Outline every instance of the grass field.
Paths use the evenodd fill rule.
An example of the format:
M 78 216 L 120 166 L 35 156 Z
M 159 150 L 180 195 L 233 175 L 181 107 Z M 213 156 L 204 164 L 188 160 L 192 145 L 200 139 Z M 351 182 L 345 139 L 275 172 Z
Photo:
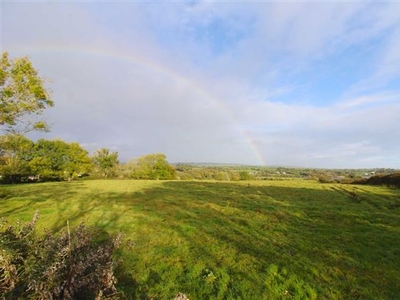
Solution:
M 125 240 L 132 240 L 131 246 L 122 248 L 118 254 L 125 261 L 119 272 L 119 286 L 127 299 L 171 299 L 179 292 L 185 293 L 191 300 L 198 299 L 400 299 L 400 190 L 394 188 L 327 184 L 298 180 L 241 182 L 165 181 L 103 181 L 102 180 L 1 186 L 0 191 L 0 215 L 11 222 L 20 219 L 30 221 L 36 209 L 41 213 L 38 225 L 39 232 L 45 228 L 56 230 L 64 228 L 67 220 L 73 225 L 81 223 L 98 226 L 107 233 L 123 232 Z

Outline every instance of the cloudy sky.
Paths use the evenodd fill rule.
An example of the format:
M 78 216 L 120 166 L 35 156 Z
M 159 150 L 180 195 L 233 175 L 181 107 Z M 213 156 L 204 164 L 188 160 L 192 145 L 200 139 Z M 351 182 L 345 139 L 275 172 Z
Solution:
M 56 138 L 79 142 L 90 152 L 103 147 L 117 151 L 123 161 L 146 154 L 164 152 L 170 162 L 208 162 L 317 167 L 325 168 L 400 167 L 400 2 L 373 3 L 360 1 L 341 2 L 214 1 L 98 1 L 2 1 L 1 5 L 1 51 L 8 51 L 13 58 L 28 55 L 51 90 L 55 107 L 46 111 L 46 117 L 52 125 L 51 133 L 32 136 L 50 139 Z

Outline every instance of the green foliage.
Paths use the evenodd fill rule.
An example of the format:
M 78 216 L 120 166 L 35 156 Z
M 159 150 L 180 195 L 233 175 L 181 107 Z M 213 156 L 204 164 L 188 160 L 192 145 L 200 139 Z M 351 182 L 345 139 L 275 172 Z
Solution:
M 3 181 L 12 183 L 16 182 L 20 182 L 23 177 L 29 175 L 30 171 L 29 160 L 31 159 L 33 144 L 34 143 L 22 135 L 18 134 L 8 134 L 6 135 L 0 136 L 0 172 L 3 177 L 2 178 Z
M 164 154 L 158 153 L 156 154 L 151 154 L 143 156 L 138 159 L 132 163 L 133 169 L 133 173 L 132 171 L 131 177 L 135 179 L 148 179 L 155 180 L 153 179 L 166 180 L 175 179 L 176 175 L 175 169 L 168 163 Z
M 34 143 L 22 135 L 18 134 L 7 134 L 0 137 L 0 173 L 2 176 L 2 181 L 6 183 L 14 183 L 31 180 L 48 180 L 73 179 L 89 172 L 92 167 L 92 164 L 87 151 L 80 147 L 79 143 L 68 143 L 61 140 L 45 140 L 41 139 Z
M 222 181 L 229 181 L 230 179 L 229 173 L 228 172 L 224 172 L 223 171 L 216 173 L 215 178 L 215 180 Z
M 329 176 L 329 175 L 322 173 L 318 175 L 318 181 L 321 183 L 331 183 L 335 181 Z
M 92 299 L 113 298 L 117 295 L 115 286 L 116 280 L 113 272 L 114 264 L 112 260 L 113 251 L 120 245 L 120 236 L 99 244 L 94 241 L 99 238 L 95 231 L 89 229 L 83 223 L 70 232 L 69 227 L 58 236 L 48 231 L 44 237 L 38 238 L 34 235 L 35 224 L 39 213 L 35 213 L 33 220 L 26 224 L 18 223 L 16 227 L 10 226 L 0 232 L 0 295 L 5 298 L 15 299 L 19 298 L 30 299 Z
M 105 148 L 100 149 L 96 151 L 96 152 L 92 158 L 92 160 L 97 172 L 101 174 L 101 176 L 105 178 L 113 176 L 115 176 L 116 170 L 117 167 L 119 163 L 118 156 L 118 152 L 110 152 L 110 150 Z
M 249 173 L 248 171 L 240 171 L 239 176 L 241 181 L 242 180 L 251 180 L 252 178 L 252 177 Z
M 90 171 L 92 167 L 92 163 L 87 151 L 82 148 L 78 143 L 67 143 L 65 159 L 65 163 L 63 167 L 64 171 L 64 175 L 69 179 L 76 178 Z
M 53 102 L 50 98 L 49 94 L 44 85 L 44 80 L 40 77 L 30 61 L 28 57 L 19 58 L 12 60 L 9 57 L 7 52 L 3 52 L 0 61 L 0 126 L 4 129 L 9 132 L 17 133 L 26 132 L 34 130 L 44 131 L 48 130 L 48 125 L 37 117 L 43 112 L 45 108 L 54 106 Z
M 245 180 L 282 180 L 299 178 L 319 181 L 325 183 L 351 183 L 356 180 L 361 183 L 360 179 L 367 176 L 380 175 L 388 175 L 400 171 L 392 169 L 342 169 L 319 169 L 278 167 L 229 165 L 223 164 L 176 164 L 177 178 L 184 180 L 208 180 L 212 179 L 221 180 L 222 176 L 219 173 L 223 172 L 228 173 L 230 181 Z M 239 172 L 244 172 L 241 180 Z
M 82 148 L 78 143 L 68 143 L 61 140 L 46 140 L 40 139 L 35 144 L 32 151 L 32 158 L 29 163 L 33 174 L 40 176 L 43 180 L 60 179 L 72 179 L 86 173 L 91 169 L 92 165 L 87 151 Z
M 201 180 L 207 180 L 214 179 L 218 181 L 235 181 L 239 180 L 239 176 L 238 167 L 228 166 L 201 166 L 186 164 L 178 164 L 176 167 L 177 174 L 177 178 L 184 180 L 194 180 L 192 179 Z

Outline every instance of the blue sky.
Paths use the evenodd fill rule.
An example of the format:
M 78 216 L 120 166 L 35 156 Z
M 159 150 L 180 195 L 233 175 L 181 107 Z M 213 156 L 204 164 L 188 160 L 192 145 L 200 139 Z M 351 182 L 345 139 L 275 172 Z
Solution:
M 72 1 L 68 2 L 2 1 L 2 51 L 8 51 L 12 57 L 29 55 L 42 76 L 46 77 L 56 105 L 45 114 L 53 125 L 51 133 L 32 137 L 58 138 L 81 142 L 90 152 L 104 146 L 118 152 L 124 161 L 145 154 L 163 151 L 171 162 L 210 162 L 299 166 L 329 168 L 400 167 L 400 90 L 400 2 L 310 2 L 166 1 L 124 1 L 120 2 Z

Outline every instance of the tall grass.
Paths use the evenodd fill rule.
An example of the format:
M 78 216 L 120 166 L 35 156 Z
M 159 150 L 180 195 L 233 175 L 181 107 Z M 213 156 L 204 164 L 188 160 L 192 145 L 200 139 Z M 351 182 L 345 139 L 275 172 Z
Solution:
M 64 227 L 67 219 L 74 226 L 84 221 L 88 225 L 95 225 L 109 233 L 123 232 L 125 239 L 131 239 L 131 246 L 123 248 L 119 254 L 125 262 L 119 271 L 120 278 L 119 285 L 128 299 L 171 299 L 179 292 L 183 292 L 191 299 L 400 299 L 400 208 L 397 204 L 400 198 L 400 190 L 391 188 L 318 183 L 302 180 L 238 182 L 123 181 L 99 180 L 73 182 L 7 186 L 0 188 L 0 215 L 11 221 L 18 219 L 29 220 L 38 208 L 41 216 L 37 228 L 58 230 Z

